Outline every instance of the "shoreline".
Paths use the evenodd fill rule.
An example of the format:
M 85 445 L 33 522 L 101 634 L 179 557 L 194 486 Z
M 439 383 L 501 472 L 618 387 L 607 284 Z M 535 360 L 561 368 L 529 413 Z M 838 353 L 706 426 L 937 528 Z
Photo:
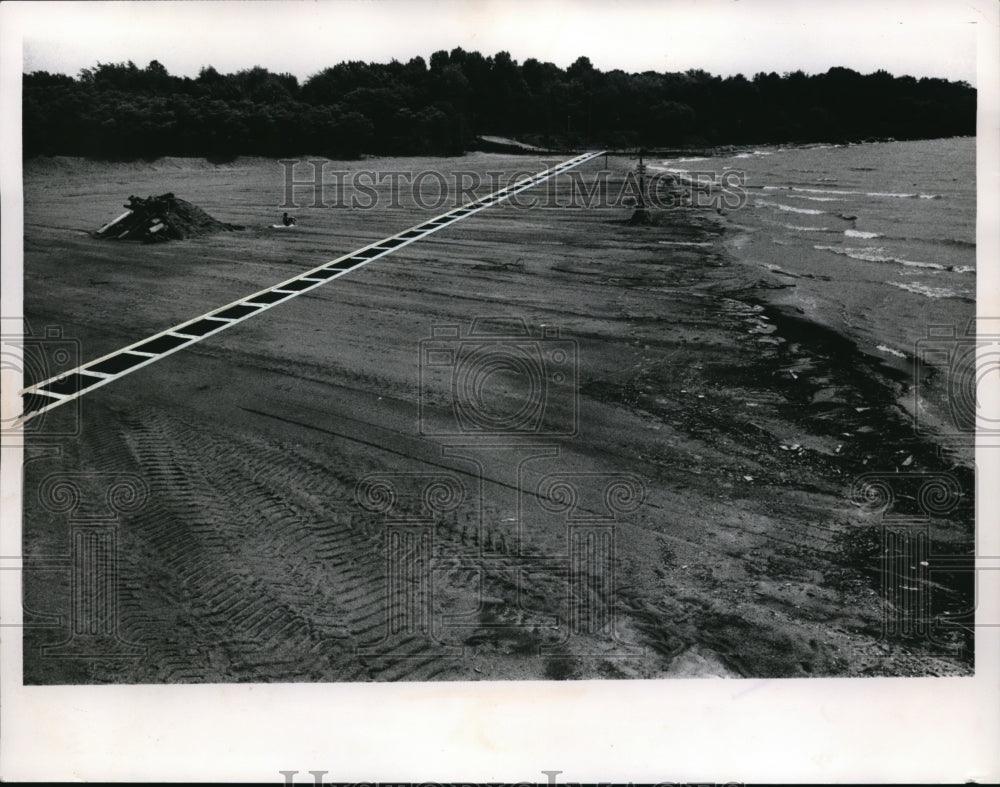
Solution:
M 843 353 L 863 359 L 859 362 L 870 369 L 870 375 L 885 389 L 892 392 L 896 405 L 910 423 L 909 429 L 899 432 L 898 437 L 905 442 L 929 442 L 968 471 L 975 466 L 974 443 L 971 435 L 954 436 L 954 427 L 949 418 L 947 391 L 940 388 L 947 382 L 929 377 L 912 351 L 889 349 L 870 333 L 847 327 L 858 316 L 842 311 L 834 314 L 827 303 L 817 303 L 817 293 L 836 284 L 827 282 L 829 278 L 810 273 L 794 273 L 775 265 L 764 266 L 745 257 L 744 248 L 753 233 L 762 230 L 743 226 L 730 214 L 717 219 L 727 230 L 726 248 L 736 261 L 766 283 L 758 288 L 760 302 L 788 316 L 793 321 L 807 320 L 829 332 Z M 924 383 L 918 398 L 916 378 L 918 371 Z M 917 432 L 918 417 L 922 429 Z

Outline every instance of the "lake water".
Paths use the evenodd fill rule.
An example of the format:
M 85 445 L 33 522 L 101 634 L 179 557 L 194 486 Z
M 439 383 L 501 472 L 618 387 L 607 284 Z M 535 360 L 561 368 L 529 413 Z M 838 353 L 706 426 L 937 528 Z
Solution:
M 780 292 L 782 300 L 792 303 L 811 318 L 849 336 L 863 350 L 900 369 L 912 370 L 912 360 L 930 331 L 964 335 L 975 315 L 976 279 L 976 222 L 975 138 L 795 147 L 765 147 L 709 158 L 684 158 L 661 161 L 653 167 L 685 179 L 709 171 L 717 182 L 727 171 L 744 172 L 746 206 L 727 212 L 727 245 L 739 260 L 768 272 L 774 279 L 794 286 Z M 946 422 L 947 392 L 941 389 L 927 406 Z
M 747 207 L 729 214 L 736 228 L 747 232 L 732 241 L 741 256 L 769 270 L 809 276 L 830 286 L 807 287 L 821 319 L 836 323 L 872 348 L 882 344 L 888 352 L 910 354 L 930 324 L 959 323 L 962 331 L 974 315 L 976 250 L 975 245 L 975 140 L 971 138 L 795 148 L 765 148 L 718 158 L 664 161 L 662 168 L 677 171 L 744 171 Z

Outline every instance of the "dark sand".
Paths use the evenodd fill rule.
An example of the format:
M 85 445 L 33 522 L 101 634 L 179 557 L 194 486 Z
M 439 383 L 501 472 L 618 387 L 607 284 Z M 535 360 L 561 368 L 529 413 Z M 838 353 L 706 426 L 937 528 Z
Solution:
M 629 227 L 628 210 L 495 207 L 84 397 L 79 437 L 33 442 L 26 468 L 24 543 L 27 557 L 68 552 L 68 519 L 37 504 L 37 487 L 51 472 L 137 473 L 151 488 L 146 506 L 120 519 L 119 633 L 145 650 L 131 659 L 60 659 L 40 655 L 40 646 L 66 639 L 65 627 L 25 630 L 26 683 L 292 681 L 731 676 L 969 675 L 972 665 L 969 636 L 884 638 L 878 517 L 850 500 L 851 481 L 866 471 L 957 471 L 931 444 L 916 442 L 898 400 L 904 380 L 788 304 L 788 280 L 739 265 L 723 245 L 724 223 L 713 211 L 661 210 L 653 226 Z M 180 160 L 127 165 L 49 160 L 27 163 L 25 181 L 25 314 L 36 333 L 53 324 L 81 343 L 83 359 L 95 358 L 421 221 L 431 215 L 414 207 L 365 211 L 302 209 L 294 233 L 265 229 L 281 216 L 281 169 L 272 161 L 242 161 L 222 167 Z M 546 325 L 578 343 L 578 435 L 528 440 L 553 454 L 517 467 L 529 449 L 478 449 L 483 485 L 475 464 L 442 454 L 444 439 L 420 436 L 418 424 L 420 342 L 438 322 L 468 325 L 476 317 L 522 317 L 537 338 Z M 447 473 L 466 485 L 469 498 L 432 525 L 436 623 L 461 615 L 464 626 L 437 627 L 437 640 L 406 632 L 384 645 L 387 552 L 385 523 L 354 500 L 358 481 L 372 473 Z M 567 639 L 566 516 L 543 509 L 534 492 L 550 473 L 622 474 L 642 479 L 646 500 L 614 525 L 615 577 L 611 586 L 588 585 L 587 594 L 613 611 L 614 630 L 586 624 Z M 153 246 L 95 241 L 85 234 L 117 214 L 124 195 L 171 191 L 245 231 Z M 349 162 L 343 169 L 542 170 L 542 160 L 480 153 L 459 159 Z M 26 604 L 35 613 L 69 614 L 69 583 L 65 571 L 27 571 Z M 971 552 L 971 503 L 931 526 L 935 549 L 952 555 Z M 958 613 L 970 604 L 967 586 L 938 587 L 934 609 Z M 425 381 L 427 401 L 447 401 L 447 380 Z M 552 418 L 569 418 L 572 402 L 552 403 Z M 629 162 L 612 159 L 609 166 L 619 179 Z M 99 477 L 78 482 L 97 495 Z M 518 554 L 516 527 L 520 517 L 525 542 Z

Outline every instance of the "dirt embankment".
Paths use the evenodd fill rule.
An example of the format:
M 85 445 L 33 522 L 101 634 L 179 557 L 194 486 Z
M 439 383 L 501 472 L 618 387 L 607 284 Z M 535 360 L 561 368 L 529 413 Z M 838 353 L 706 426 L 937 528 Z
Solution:
M 98 496 L 101 474 L 134 473 L 150 488 L 148 502 L 119 522 L 120 636 L 145 648 L 141 658 L 48 659 L 39 648 L 65 638 L 63 629 L 27 629 L 24 673 L 28 682 L 295 681 L 628 677 L 967 674 L 972 666 L 968 638 L 955 629 L 936 636 L 885 637 L 886 607 L 879 568 L 880 516 L 850 498 L 854 479 L 871 471 L 950 469 L 931 446 L 907 439 L 894 379 L 803 315 L 769 305 L 775 283 L 748 272 L 725 252 L 717 220 L 689 209 L 663 212 L 652 226 L 628 227 L 626 210 L 560 207 L 492 208 L 89 395 L 83 400 L 79 433 L 26 465 L 25 554 L 66 552 L 69 520 L 41 506 L 32 491 L 51 473 L 90 472 L 83 492 Z M 296 234 L 267 232 L 281 198 L 281 172 L 273 161 L 152 172 L 69 173 L 75 196 L 49 199 L 50 174 L 26 173 L 25 311 L 33 326 L 60 325 L 90 359 L 413 224 L 430 215 L 411 202 L 387 210 L 300 209 Z M 522 318 L 543 350 L 543 325 L 575 343 L 576 395 L 544 403 L 554 423 L 575 418 L 579 430 L 489 446 L 473 434 L 428 435 L 426 412 L 447 420 L 453 377 L 424 375 L 422 349 L 437 325 L 458 325 L 463 336 L 478 317 Z M 122 187 L 141 193 L 169 189 L 250 230 L 153 247 L 100 244 L 78 230 L 101 223 L 92 206 Z M 971 506 L 965 503 L 933 523 L 932 544 L 938 553 L 965 554 L 970 548 Z M 26 601 L 37 613 L 67 613 L 68 576 L 27 572 Z M 938 586 L 936 611 L 958 615 L 969 590 L 953 577 Z M 474 155 L 460 160 L 470 170 L 525 169 L 525 157 Z M 393 485 L 400 508 L 359 495 L 359 483 L 373 475 Z M 642 504 L 602 496 L 610 479 L 638 479 Z M 421 497 L 421 478 L 456 479 L 455 498 Z M 575 489 L 574 506 L 550 491 L 557 476 Z M 417 163 L 454 170 L 456 160 Z M 365 163 L 399 170 L 400 161 Z

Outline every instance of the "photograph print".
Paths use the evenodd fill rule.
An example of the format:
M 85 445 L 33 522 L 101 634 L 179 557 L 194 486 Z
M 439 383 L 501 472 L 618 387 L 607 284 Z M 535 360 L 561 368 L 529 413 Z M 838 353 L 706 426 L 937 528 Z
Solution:
M 23 685 L 567 681 L 698 678 L 967 677 L 976 674 L 976 436 L 989 441 L 995 421 L 978 393 L 977 361 L 1000 327 L 977 315 L 977 71 L 975 30 L 938 4 L 928 20 L 861 22 L 865 13 L 774 21 L 744 4 L 584 4 L 559 19 L 506 3 L 496 17 L 463 17 L 454 3 L 154 3 L 120 18 L 116 4 L 59 4 L 24 39 L 20 97 L 23 236 L 22 300 L 3 312 L 5 450 L 19 450 Z

